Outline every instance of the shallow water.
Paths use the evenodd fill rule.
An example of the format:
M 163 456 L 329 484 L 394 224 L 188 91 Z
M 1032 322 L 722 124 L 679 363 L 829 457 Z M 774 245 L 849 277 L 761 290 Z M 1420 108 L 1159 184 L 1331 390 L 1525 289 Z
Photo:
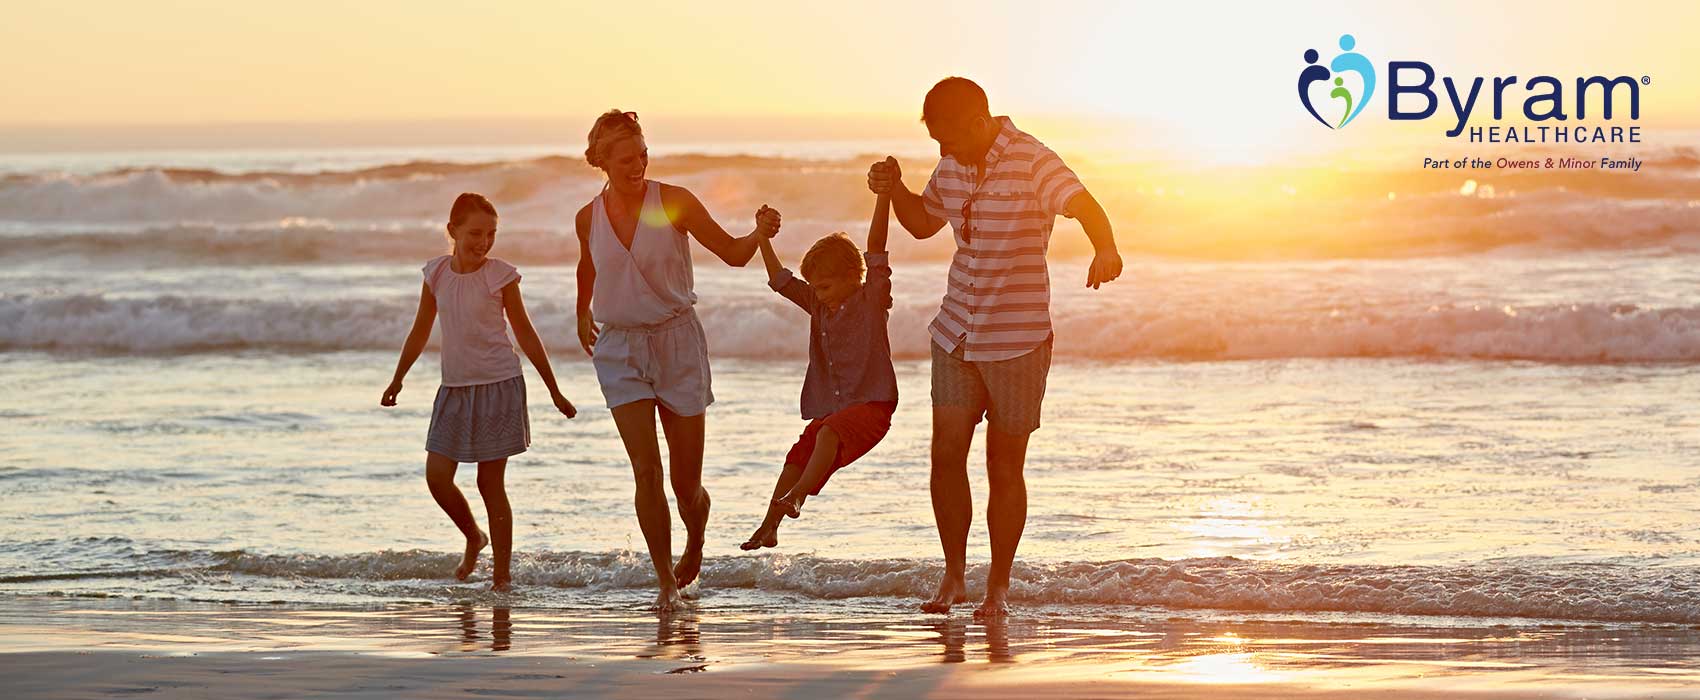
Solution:
M 1026 470 L 1032 503 L 1012 594 L 1022 606 L 1149 608 L 1227 616 L 1270 611 L 1300 616 L 1700 624 L 1700 419 L 1690 398 L 1700 393 L 1700 257 L 1694 244 L 1700 206 L 1690 158 L 1671 156 L 1637 179 L 1505 179 L 1494 188 L 1369 172 L 1320 194 L 1277 188 L 1280 172 L 1223 181 L 1216 192 L 1121 178 L 1172 174 L 1084 169 L 1119 220 L 1128 274 L 1100 291 L 1085 290 L 1078 232 L 1061 225 L 1052 268 L 1058 359 Z M 396 154 L 125 156 L 0 161 L 0 375 L 0 593 L 362 605 L 465 602 L 568 609 L 642 608 L 651 575 L 632 513 L 630 468 L 573 334 L 570 212 L 597 184 L 578 163 L 517 152 L 439 153 L 435 163 L 395 162 Z M 944 286 L 938 241 L 895 241 L 897 303 L 890 327 L 903 400 L 889 437 L 782 528 L 780 549 L 752 555 L 735 549 L 758 521 L 782 456 L 796 436 L 807 322 L 763 285 L 762 272 L 699 261 L 696 282 L 716 375 L 704 477 L 715 503 L 699 605 L 708 611 L 770 606 L 824 614 L 848 604 L 902 608 L 927 593 L 940 568 L 927 490 L 929 416 L 926 326 Z M 397 409 L 376 406 L 417 301 L 420 263 L 442 250 L 438 206 L 466 188 L 490 192 L 505 214 L 495 255 L 520 262 L 528 305 L 581 417 L 558 417 L 529 367 L 534 447 L 507 471 L 516 517 L 516 595 L 489 595 L 485 568 L 467 585 L 445 580 L 458 537 L 422 484 L 422 444 L 438 366 L 429 352 L 411 373 Z M 790 258 L 818 233 L 865 226 L 866 198 L 854 159 L 658 156 L 657 175 L 692 186 L 716 212 L 742 211 L 770 198 L 789 211 L 781 249 Z M 1280 224 L 1317 218 L 1310 207 L 1358 212 L 1335 235 L 1376 256 L 1330 257 L 1335 248 L 1290 247 L 1285 258 L 1235 239 L 1310 235 Z M 1266 184 L 1271 190 L 1223 211 L 1268 213 L 1266 227 L 1213 219 L 1207 199 Z M 983 588 L 987 536 L 980 521 L 971 533 L 970 588 Z M 976 465 L 969 477 L 983 504 L 985 475 Z M 471 467 L 459 479 L 476 502 Z

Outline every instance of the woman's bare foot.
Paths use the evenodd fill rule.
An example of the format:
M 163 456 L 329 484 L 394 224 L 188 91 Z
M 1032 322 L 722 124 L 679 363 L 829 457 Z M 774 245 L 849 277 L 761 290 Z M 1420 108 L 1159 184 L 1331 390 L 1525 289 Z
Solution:
M 477 541 L 468 539 L 463 558 L 454 573 L 456 580 L 466 581 L 476 568 L 479 554 L 490 542 L 488 535 L 483 531 L 479 529 Z
M 683 588 L 691 584 L 699 575 L 702 562 L 703 542 L 699 540 L 694 542 L 687 542 L 685 550 L 673 570 L 674 577 L 679 588 Z
M 512 582 L 511 577 L 493 577 L 490 591 L 501 593 L 509 593 L 512 589 Z
M 682 606 L 682 602 L 676 589 L 662 589 L 658 595 L 654 608 L 657 612 L 666 613 L 670 613 L 678 609 Z
M 682 589 L 694 582 L 700 573 L 702 562 L 706 526 L 711 507 L 711 502 L 706 491 L 702 491 L 700 497 L 700 508 L 696 511 L 698 519 L 694 527 L 687 526 L 687 540 L 684 552 L 672 571 L 678 588 Z M 692 532 L 696 537 L 689 537 Z
M 777 546 L 777 526 L 771 527 L 764 526 L 757 529 L 748 540 L 740 545 L 741 550 L 750 551 L 761 548 L 769 548 Z
M 967 598 L 965 585 L 960 575 L 953 575 L 947 572 L 941 580 L 936 595 L 921 605 L 922 612 L 948 614 L 954 604 L 966 602 Z
M 985 598 L 980 606 L 974 611 L 973 616 L 975 620 L 999 620 L 1007 618 L 1010 614 L 1010 610 L 1007 600 L 1007 589 L 989 587 Z

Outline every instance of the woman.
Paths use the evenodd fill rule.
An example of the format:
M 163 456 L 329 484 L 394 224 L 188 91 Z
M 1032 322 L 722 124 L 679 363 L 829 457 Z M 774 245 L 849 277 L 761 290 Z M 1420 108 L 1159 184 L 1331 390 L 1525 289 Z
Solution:
M 659 583 L 658 608 L 666 612 L 678 604 L 678 590 L 694 581 L 700 570 L 710 499 L 701 482 L 706 407 L 713 401 L 705 338 L 693 307 L 695 299 L 688 235 L 729 265 L 743 267 L 758 250 L 758 236 L 773 237 L 781 226 L 778 212 L 765 206 L 757 212 L 755 231 L 737 239 L 728 234 L 689 190 L 645 179 L 649 154 L 635 113 L 613 110 L 599 117 L 590 131 L 586 159 L 605 173 L 608 182 L 602 192 L 576 214 L 576 230 L 580 245 L 577 312 L 579 340 L 592 361 L 634 471 L 636 512 Z M 687 532 L 686 548 L 677 566 L 671 566 L 671 533 L 655 424 L 657 414 L 669 445 L 669 474 Z

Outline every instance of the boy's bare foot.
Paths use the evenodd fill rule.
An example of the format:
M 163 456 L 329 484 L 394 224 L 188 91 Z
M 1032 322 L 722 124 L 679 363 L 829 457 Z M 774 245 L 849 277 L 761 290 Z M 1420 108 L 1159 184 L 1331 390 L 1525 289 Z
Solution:
M 773 506 L 781 513 L 787 517 L 795 519 L 800 517 L 800 504 L 789 498 L 781 498 L 772 500 Z
M 477 541 L 468 539 L 463 558 L 454 573 L 456 580 L 466 581 L 476 568 L 479 554 L 490 542 L 487 534 L 479 529 Z
M 676 589 L 662 589 L 658 595 L 654 608 L 658 612 L 665 613 L 669 613 L 674 611 L 681 607 L 682 603 L 679 595 Z
M 965 585 L 961 577 L 946 573 L 941 580 L 936 595 L 921 605 L 922 612 L 948 614 L 954 604 L 966 602 L 967 598 Z
M 987 594 L 981 605 L 974 611 L 973 616 L 975 620 L 999 620 L 1007 618 L 1010 614 L 1010 609 L 1007 602 L 1007 589 L 988 588 Z
M 777 527 L 762 527 L 757 529 L 748 540 L 740 545 L 741 550 L 750 551 L 761 548 L 769 548 L 777 546 Z

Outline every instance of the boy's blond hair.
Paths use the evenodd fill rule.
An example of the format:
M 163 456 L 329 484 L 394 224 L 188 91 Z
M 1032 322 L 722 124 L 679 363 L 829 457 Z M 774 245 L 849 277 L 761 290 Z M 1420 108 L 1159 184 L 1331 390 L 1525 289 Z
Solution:
M 817 279 L 823 275 L 846 274 L 852 273 L 859 281 L 864 277 L 865 266 L 861 252 L 856 243 L 845 232 L 836 232 L 821 238 L 814 243 L 804 256 L 800 266 L 801 272 L 806 279 Z

